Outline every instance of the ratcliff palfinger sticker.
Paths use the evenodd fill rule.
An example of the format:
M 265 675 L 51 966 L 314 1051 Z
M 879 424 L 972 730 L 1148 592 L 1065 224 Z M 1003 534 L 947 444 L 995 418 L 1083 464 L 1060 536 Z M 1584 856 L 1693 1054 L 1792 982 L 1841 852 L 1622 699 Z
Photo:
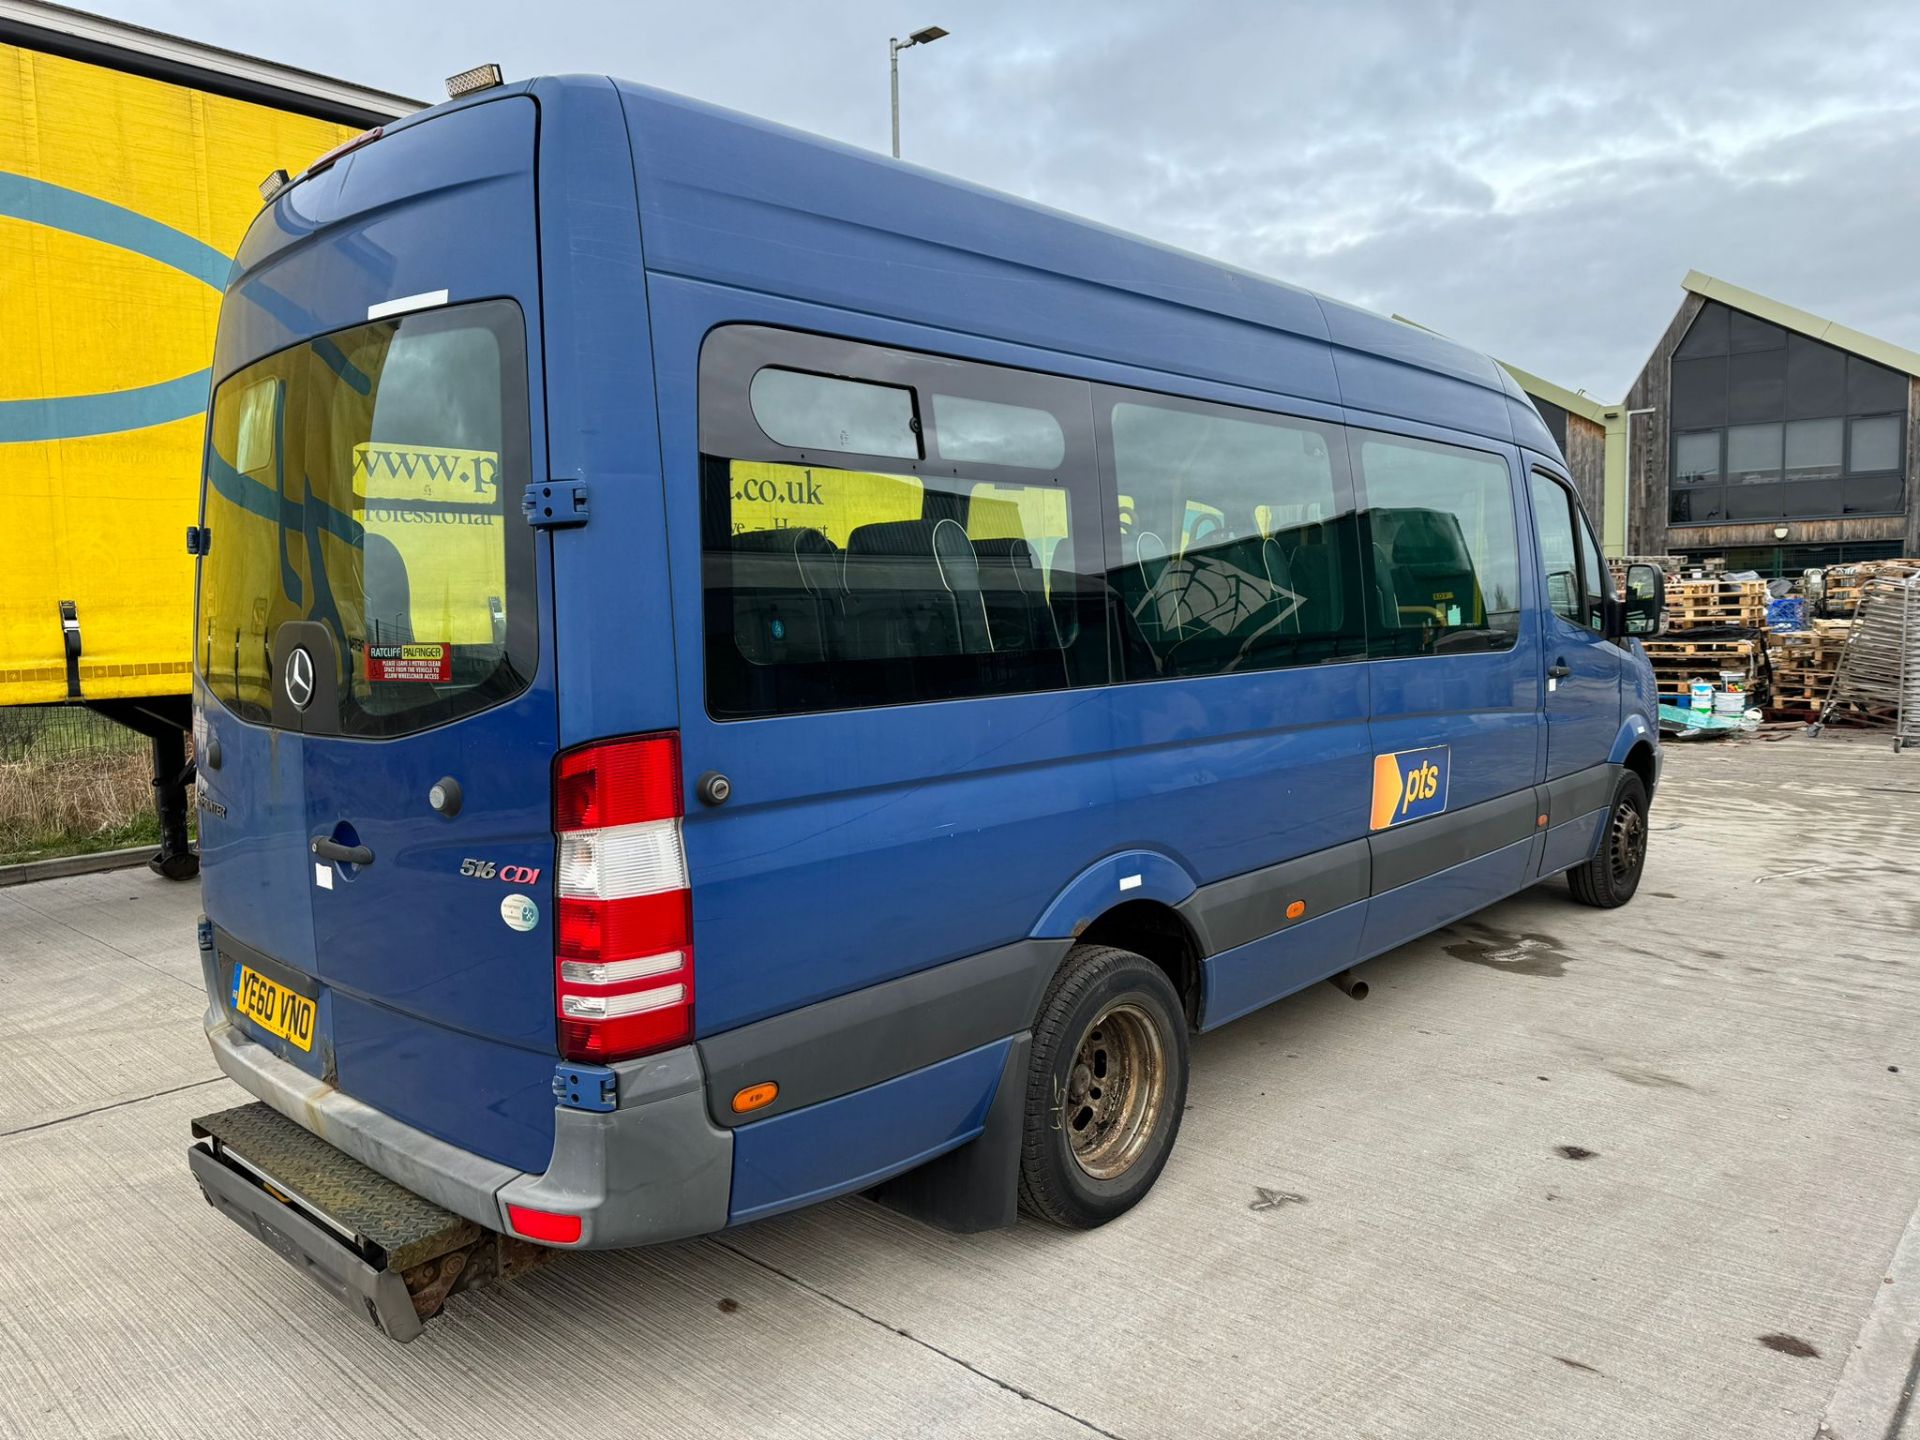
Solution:
M 515 893 L 503 898 L 500 905 L 501 918 L 512 929 L 522 932 L 532 931 L 537 925 L 539 920 L 539 910 L 536 902 L 526 895 Z

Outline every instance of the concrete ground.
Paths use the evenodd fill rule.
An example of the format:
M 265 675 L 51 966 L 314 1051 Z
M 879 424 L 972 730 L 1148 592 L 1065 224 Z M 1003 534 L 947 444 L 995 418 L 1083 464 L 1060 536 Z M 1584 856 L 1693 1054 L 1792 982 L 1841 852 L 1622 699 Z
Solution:
M 1920 1239 L 1900 1248 L 1920 1197 L 1920 760 L 1871 743 L 1797 738 L 1671 747 L 1646 879 L 1634 904 L 1611 914 L 1577 908 L 1555 881 L 1367 966 L 1374 996 L 1358 1006 L 1324 985 L 1199 1041 L 1184 1132 L 1155 1194 L 1124 1220 L 1088 1235 L 1040 1226 L 956 1239 L 854 1198 L 703 1241 L 642 1252 L 569 1257 L 506 1288 L 459 1297 L 412 1347 L 393 1346 L 346 1315 L 203 1203 L 184 1165 L 188 1118 L 245 1098 L 215 1072 L 201 1037 L 194 890 L 131 871 L 0 889 L 0 1436 L 523 1435 L 1629 1437 L 1920 1437 L 1920 1416 L 1899 1411 L 1920 1342 Z

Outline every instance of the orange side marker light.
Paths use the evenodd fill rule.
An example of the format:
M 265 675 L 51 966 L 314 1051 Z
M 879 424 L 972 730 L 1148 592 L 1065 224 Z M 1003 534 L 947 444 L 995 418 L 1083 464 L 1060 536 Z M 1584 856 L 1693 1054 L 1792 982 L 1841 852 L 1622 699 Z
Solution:
M 1289 903 L 1285 912 L 1286 918 L 1290 920 L 1299 919 L 1305 912 L 1305 903 L 1301 900 L 1296 900 Z
M 763 1108 L 773 1102 L 779 1093 L 777 1083 L 764 1082 L 740 1089 L 732 1099 L 731 1106 L 734 1113 L 744 1113 Z

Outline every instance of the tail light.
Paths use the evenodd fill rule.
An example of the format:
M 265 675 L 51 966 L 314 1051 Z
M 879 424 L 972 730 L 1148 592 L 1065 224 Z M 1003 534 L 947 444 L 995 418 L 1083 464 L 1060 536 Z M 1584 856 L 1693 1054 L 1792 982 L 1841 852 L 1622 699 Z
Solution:
M 555 764 L 555 828 L 559 842 L 555 994 L 561 1053 L 570 1060 L 603 1064 L 687 1042 L 692 1036 L 694 980 L 689 889 L 681 835 L 682 797 L 678 736 L 668 733 L 594 744 L 563 753 Z

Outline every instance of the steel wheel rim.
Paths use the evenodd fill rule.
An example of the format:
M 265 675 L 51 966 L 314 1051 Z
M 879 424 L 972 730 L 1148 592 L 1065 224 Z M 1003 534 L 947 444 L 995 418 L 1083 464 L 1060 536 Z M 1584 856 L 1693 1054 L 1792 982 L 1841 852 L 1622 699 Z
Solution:
M 1624 803 L 1617 808 L 1610 827 L 1610 851 L 1613 875 L 1616 880 L 1624 880 L 1636 873 L 1644 857 L 1645 837 L 1645 825 L 1639 811 L 1634 805 Z
M 1165 1105 L 1167 1070 L 1164 1047 L 1158 1026 L 1142 1006 L 1121 1000 L 1099 1012 L 1083 1034 L 1067 1077 L 1059 1119 L 1075 1162 L 1084 1173 L 1096 1180 L 1116 1179 L 1140 1159 L 1152 1138 Z

